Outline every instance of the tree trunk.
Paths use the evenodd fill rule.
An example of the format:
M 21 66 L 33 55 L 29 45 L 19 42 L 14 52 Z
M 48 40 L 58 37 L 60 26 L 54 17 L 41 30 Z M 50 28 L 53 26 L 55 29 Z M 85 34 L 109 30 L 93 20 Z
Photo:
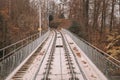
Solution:
M 109 31 L 111 32 L 113 27 L 114 15 L 114 10 L 115 4 L 115 0 L 112 0 L 112 5 L 111 14 L 110 27 Z
M 103 4 L 102 11 L 102 17 L 101 21 L 102 19 L 101 24 L 101 28 L 100 35 L 102 35 L 104 29 L 105 29 L 106 17 L 106 2 L 107 1 L 103 0 Z

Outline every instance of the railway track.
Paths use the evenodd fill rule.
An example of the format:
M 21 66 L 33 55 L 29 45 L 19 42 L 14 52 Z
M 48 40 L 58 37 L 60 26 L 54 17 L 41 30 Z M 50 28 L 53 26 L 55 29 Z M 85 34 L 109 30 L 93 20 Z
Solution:
M 75 64 L 73 63 L 72 62 L 71 57 L 69 53 L 69 51 L 66 44 L 64 37 L 61 32 L 62 40 L 64 45 L 62 46 L 64 46 L 65 54 L 69 67 L 71 76 L 70 80 L 78 80 L 80 79 L 76 76 L 76 72 L 73 70 L 75 69 L 73 65 Z
M 43 61 L 47 64 L 44 65 L 43 63 L 43 65 L 37 74 L 36 78 L 34 79 L 37 80 L 57 80 L 55 79 L 60 80 L 86 80 L 85 76 L 82 75 L 84 75 L 79 68 L 78 64 L 79 65 L 78 63 L 77 65 L 75 58 L 73 54 L 74 54 L 71 50 L 68 43 L 67 42 L 64 36 L 61 32 L 58 31 L 54 33 L 56 34 L 55 37 L 53 44 L 51 48 L 51 51 L 46 61 Z M 57 68 L 59 69 L 57 72 Z M 55 62 L 58 61 L 58 63 Z M 67 72 L 64 72 L 65 71 Z
M 52 62 L 54 58 L 55 46 L 57 35 L 56 34 L 56 30 L 55 32 L 55 36 L 52 46 L 51 51 L 49 56 L 47 66 L 46 64 L 46 69 L 44 74 L 44 78 L 41 80 L 50 80 L 48 77 L 50 73 Z
M 81 70 L 76 58 L 75 57 L 74 53 L 73 53 L 72 49 L 70 49 L 69 43 L 68 43 L 66 38 L 65 40 L 65 36 L 59 31 L 55 31 L 53 32 L 52 33 L 50 37 L 49 35 L 49 37 L 37 51 L 37 53 L 32 56 L 28 61 L 27 63 L 23 65 L 23 67 L 15 74 L 11 80 L 87 80 L 85 76 L 84 77 L 84 73 Z M 31 75 L 27 75 L 29 71 L 28 70 L 35 59 L 37 59 L 39 60 L 36 60 L 34 64 L 37 64 L 33 66 L 31 66 L 33 67 L 29 70 L 33 70 L 32 69 L 33 68 L 35 67 L 36 68 L 35 71 L 31 72 L 32 73 L 30 74 L 34 76 L 31 78 L 29 78 L 30 76 Z M 40 55 L 40 53 L 42 53 L 43 51 L 43 54 Z M 39 57 L 37 58 L 37 56 L 41 56 Z M 42 48 L 43 46 L 43 50 Z

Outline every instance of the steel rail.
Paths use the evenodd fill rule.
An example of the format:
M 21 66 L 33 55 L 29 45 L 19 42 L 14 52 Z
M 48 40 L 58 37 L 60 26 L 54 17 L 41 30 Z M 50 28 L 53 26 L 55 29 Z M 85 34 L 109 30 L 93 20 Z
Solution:
M 84 80 L 87 80 L 86 76 L 85 75 L 79 64 L 79 63 L 71 47 L 70 46 L 68 42 L 68 41 L 65 36 L 65 38 L 62 32 L 60 32 L 64 40 L 63 42 L 64 42 L 65 45 L 68 44 L 68 45 L 71 51 L 72 51 L 72 54 L 73 54 L 74 58 L 84 79 Z M 72 76 L 73 76 L 72 80 L 76 80 L 77 78 L 76 78 L 75 73 L 73 71 Z M 67 41 L 65 42 L 65 41 Z M 68 48 L 66 47 L 66 48 Z M 68 50 L 67 50 L 68 51 Z M 68 53 L 67 53 L 68 54 Z
M 41 47 L 44 46 L 47 40 L 48 40 L 48 36 L 47 39 L 41 45 L 35 53 L 37 53 L 37 54 L 33 54 L 30 58 L 23 66 L 18 72 L 21 71 L 22 68 L 26 65 L 29 67 L 28 63 L 29 63 L 34 60 L 36 57 L 35 56 L 39 55 L 39 53 L 37 53 L 38 51 L 40 51 L 42 48 Z M 34 77 L 33 77 L 33 80 L 35 80 L 36 76 L 39 71 L 39 69 L 44 59 L 44 57 L 40 65 L 39 65 L 39 67 Z M 13 78 L 17 78 L 17 76 L 13 76 Z M 48 48 L 45 53 L 47 52 Z M 52 41 L 52 38 L 50 42 Z M 20 79 L 22 79 L 22 77 Z M 49 48 L 49 46 L 48 47 Z M 45 55 L 47 55 L 45 54 Z M 50 45 L 50 44 L 49 44 Z M 40 48 L 40 49 L 39 48 Z M 45 56 L 44 56 L 45 57 Z M 24 71 L 25 72 L 25 71 Z M 16 73 L 17 74 L 17 73 Z
M 35 40 L 26 46 L 25 46 L 21 49 L 20 49 L 16 52 L 15 50 L 14 52 L 15 54 L 9 56 L 11 57 L 7 57 L 5 60 L 5 55 L 3 61 L 0 62 L 0 80 L 3 80 L 9 77 L 11 75 L 9 74 L 15 71 L 17 67 L 19 67 L 20 64 L 24 62 L 25 59 L 26 61 L 26 57 L 27 58 L 33 54 L 38 48 L 39 47 L 40 47 L 42 43 L 46 40 L 49 34 L 49 32 L 47 32 L 47 33 L 40 37 Z
M 116 80 L 114 79 L 117 75 L 119 77 L 117 73 L 116 75 L 117 71 L 119 74 L 120 68 L 120 61 L 119 61 L 106 53 L 99 49 L 94 46 L 88 42 L 79 37 L 75 34 L 67 30 L 63 29 L 62 32 L 68 34 L 78 46 L 80 49 L 81 47 L 81 49 L 85 54 L 96 66 L 105 76 L 107 79 L 112 80 Z
M 62 36 L 62 40 L 64 45 L 63 45 L 65 52 L 65 53 L 67 56 L 68 64 L 70 69 L 70 73 L 72 77 L 71 76 L 71 80 L 76 80 L 77 79 L 75 73 L 74 68 L 73 70 L 73 65 L 72 65 L 69 53 L 69 51 L 66 44 L 63 34 L 60 32 L 61 36 Z
M 52 62 L 54 51 L 55 53 L 55 45 L 57 37 L 56 30 L 55 32 L 55 36 L 51 50 L 49 57 L 48 63 L 46 69 L 43 80 L 48 80 L 50 78 L 48 78 L 50 71 Z
M 54 36 L 53 35 L 52 39 L 51 39 L 49 44 L 47 48 L 44 56 L 42 60 L 36 73 L 33 79 L 34 80 L 36 80 L 36 78 L 40 69 L 45 58 L 49 47 L 50 47 L 51 44 Z

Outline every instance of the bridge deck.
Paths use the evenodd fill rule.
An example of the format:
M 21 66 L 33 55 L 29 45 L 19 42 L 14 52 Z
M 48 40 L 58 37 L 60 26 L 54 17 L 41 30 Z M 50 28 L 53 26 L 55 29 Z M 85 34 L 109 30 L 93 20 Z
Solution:
M 39 48 L 28 60 L 17 72 L 13 72 L 14 74 L 14 76 L 12 76 L 6 79 L 7 80 L 50 80 L 48 79 L 53 80 L 107 80 L 105 77 L 96 67 L 84 53 L 71 38 L 69 35 L 63 32 L 62 33 L 58 31 L 51 31 L 51 32 L 48 38 L 47 38 L 42 46 L 42 48 Z

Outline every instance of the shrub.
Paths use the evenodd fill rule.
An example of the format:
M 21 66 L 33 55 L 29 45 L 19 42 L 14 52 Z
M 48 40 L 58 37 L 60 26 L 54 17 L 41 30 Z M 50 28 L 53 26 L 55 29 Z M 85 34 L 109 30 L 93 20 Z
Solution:
M 70 31 L 77 34 L 78 32 L 79 34 L 79 27 L 80 25 L 75 21 L 73 21 L 72 24 L 69 29 Z

